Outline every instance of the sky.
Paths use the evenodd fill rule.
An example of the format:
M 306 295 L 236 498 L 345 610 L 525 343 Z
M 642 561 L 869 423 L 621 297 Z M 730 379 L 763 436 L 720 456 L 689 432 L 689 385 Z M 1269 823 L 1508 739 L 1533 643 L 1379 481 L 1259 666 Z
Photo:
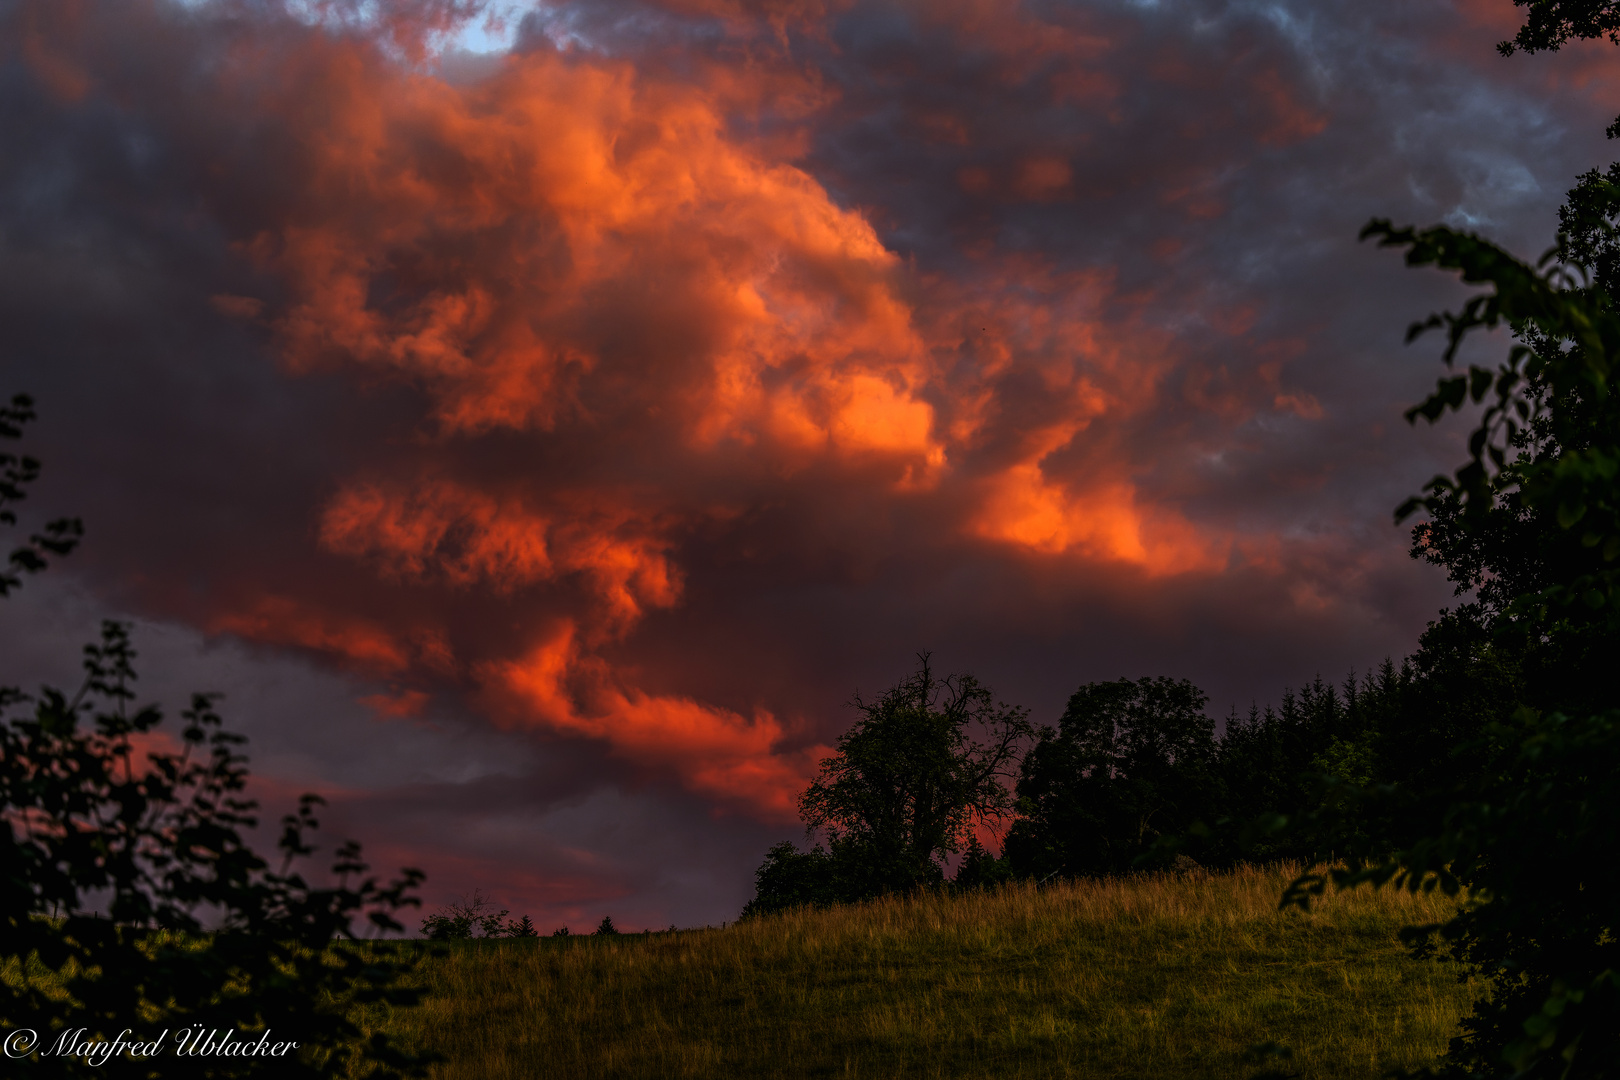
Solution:
M 0 605 L 0 682 L 71 685 L 80 649 L 106 617 L 134 623 L 144 695 L 177 712 L 192 690 L 220 691 L 229 723 L 249 736 L 256 793 L 272 818 L 307 790 L 327 798 L 323 836 L 360 838 L 375 868 L 423 867 L 428 908 L 478 890 L 543 927 L 713 925 L 737 916 L 766 847 L 802 835 L 795 800 L 852 715 L 845 702 L 897 683 L 928 650 L 937 669 L 969 672 L 1046 725 L 1084 682 L 1158 674 L 1195 680 L 1215 717 L 1405 655 L 1451 592 L 1437 571 L 1411 561 L 1393 506 L 1463 457 L 1463 423 L 1412 429 L 1400 417 L 1442 373 L 1435 341 L 1403 346 L 1405 326 L 1468 295 L 1458 283 L 1356 239 L 1370 217 L 1473 229 L 1531 258 L 1551 244 L 1559 202 L 1578 174 L 1616 157 L 1602 131 L 1620 109 L 1620 54 L 1603 43 L 1504 59 L 1493 48 L 1519 25 L 1511 0 L 596 0 L 535 4 L 465 0 L 2 0 L 0 11 L 0 390 L 37 399 L 25 448 L 46 463 L 22 524 L 77 513 L 88 528 L 83 547 Z

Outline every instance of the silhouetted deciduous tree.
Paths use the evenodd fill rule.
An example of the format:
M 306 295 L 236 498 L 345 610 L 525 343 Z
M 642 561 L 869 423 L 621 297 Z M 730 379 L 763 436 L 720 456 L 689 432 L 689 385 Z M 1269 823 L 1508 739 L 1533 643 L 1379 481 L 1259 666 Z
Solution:
M 967 846 L 975 828 L 1005 816 L 1013 805 L 1008 783 L 1015 775 L 1021 750 L 1033 733 L 1025 710 L 996 702 L 993 693 L 968 674 L 936 677 L 928 653 L 922 653 L 917 671 L 873 701 L 857 696 L 849 703 L 860 714 L 801 798 L 799 811 L 809 830 L 821 831 L 828 844 L 801 852 L 788 841 L 773 847 L 756 875 L 756 895 L 744 912 L 751 915 L 803 905 L 847 902 L 943 882 L 943 859 Z
M 991 691 L 967 674 L 936 677 L 925 652 L 915 673 L 871 702 L 856 696 L 850 704 L 862 715 L 838 740 L 835 754 L 822 762 L 820 771 L 800 800 L 801 817 L 809 828 L 823 831 L 835 852 L 864 870 L 861 892 L 903 891 L 942 880 L 942 857 L 961 850 L 976 826 L 1002 817 L 1013 805 L 1006 781 L 1014 777 L 1020 751 L 1032 732 L 1025 710 L 996 703 Z

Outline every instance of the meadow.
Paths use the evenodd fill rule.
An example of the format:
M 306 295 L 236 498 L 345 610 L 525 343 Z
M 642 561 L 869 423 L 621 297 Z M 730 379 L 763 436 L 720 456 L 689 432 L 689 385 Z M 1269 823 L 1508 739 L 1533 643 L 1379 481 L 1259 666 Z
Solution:
M 1400 926 L 1443 919 L 1452 905 L 1442 897 L 1363 889 L 1327 896 L 1309 913 L 1277 910 L 1278 896 L 1298 868 L 1278 865 L 1219 874 L 1143 875 L 1036 888 L 1026 883 L 980 893 L 893 898 L 819 911 L 801 910 L 715 928 L 639 935 L 475 941 L 454 944 L 421 966 L 419 977 L 432 994 L 416 1009 L 374 1009 L 363 1018 L 414 1046 L 445 1055 L 433 1076 L 468 1080 L 607 1077 L 1249 1077 L 1268 1069 L 1305 1078 L 1369 1077 L 1429 1063 L 1445 1046 L 1476 992 L 1449 964 L 1408 958 L 1396 935 Z

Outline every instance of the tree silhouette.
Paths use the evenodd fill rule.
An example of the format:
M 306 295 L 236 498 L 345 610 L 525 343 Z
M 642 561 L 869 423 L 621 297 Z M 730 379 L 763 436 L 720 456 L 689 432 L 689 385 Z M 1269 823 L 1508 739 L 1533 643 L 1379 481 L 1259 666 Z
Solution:
M 1408 264 L 1458 271 L 1464 282 L 1487 287 L 1456 312 L 1432 316 L 1409 332 L 1444 331 L 1448 367 L 1471 332 L 1504 326 L 1517 340 L 1500 364 L 1448 375 L 1407 416 L 1435 421 L 1471 402 L 1485 406 L 1469 441 L 1469 460 L 1450 475 L 1436 478 L 1399 513 L 1426 506 L 1432 521 L 1418 532 L 1427 555 L 1478 598 L 1446 621 L 1465 650 L 1510 670 L 1504 688 L 1512 695 L 1479 718 L 1478 728 L 1423 787 L 1366 788 L 1328 776 L 1341 791 L 1308 824 L 1331 830 L 1333 817 L 1361 804 L 1407 817 L 1407 836 L 1393 854 L 1298 880 L 1284 900 L 1306 905 L 1329 881 L 1440 889 L 1468 900 L 1446 924 L 1413 931 L 1419 953 L 1444 950 L 1491 983 L 1450 1048 L 1449 1067 L 1468 1076 L 1612 1077 L 1620 1064 L 1620 953 L 1614 899 L 1620 884 L 1612 847 L 1620 829 L 1620 708 L 1611 666 L 1620 637 L 1620 403 L 1610 385 L 1620 351 L 1620 317 L 1604 263 L 1620 198 L 1611 182 L 1588 176 L 1572 196 L 1558 244 L 1533 266 L 1478 237 L 1445 228 L 1399 229 L 1377 220 L 1363 234 L 1405 250 Z
M 1055 732 L 1048 728 L 1023 761 L 1018 786 L 1021 814 L 1008 837 L 1007 853 L 1016 871 L 1039 876 L 1119 872 L 1131 869 L 1161 834 L 1181 832 L 1215 807 L 1217 781 L 1214 724 L 1205 714 L 1206 696 L 1189 681 L 1160 677 L 1088 683 L 1073 694 Z
M 747 916 L 804 905 L 854 901 L 889 892 L 903 892 L 943 881 L 942 859 L 965 848 L 977 827 L 1002 818 L 1013 808 L 1008 783 L 1016 774 L 1018 755 L 1033 732 L 1025 710 L 996 702 L 991 691 L 968 674 L 935 676 L 929 653 L 920 653 L 917 671 L 870 702 L 857 694 L 848 704 L 861 715 L 841 737 L 800 800 L 800 814 L 809 831 L 820 831 L 829 845 L 800 852 L 788 841 L 772 848 L 756 875 L 756 896 L 743 912 Z

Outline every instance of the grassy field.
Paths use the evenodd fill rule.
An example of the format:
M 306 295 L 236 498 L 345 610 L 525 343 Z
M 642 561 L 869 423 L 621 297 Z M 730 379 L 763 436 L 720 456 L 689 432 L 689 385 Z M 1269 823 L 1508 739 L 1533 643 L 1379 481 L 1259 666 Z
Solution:
M 465 943 L 423 966 L 433 996 L 419 1009 L 370 1014 L 369 1022 L 447 1058 L 434 1075 L 471 1080 L 614 1077 L 1247 1077 L 1268 1066 L 1308 1077 L 1375 1077 L 1390 1069 L 1425 1064 L 1441 1051 L 1474 993 L 1447 965 L 1409 960 L 1395 937 L 1399 926 L 1443 917 L 1447 905 L 1437 898 L 1362 890 L 1328 897 L 1310 914 L 1276 911 L 1277 899 L 1293 867 L 1182 877 L 1154 875 L 1037 889 L 1025 886 L 965 897 L 928 896 L 754 920 L 724 928 L 646 935 Z M 1263 1060 L 1249 1051 L 1267 1042 L 1289 1047 L 1291 1057 Z

